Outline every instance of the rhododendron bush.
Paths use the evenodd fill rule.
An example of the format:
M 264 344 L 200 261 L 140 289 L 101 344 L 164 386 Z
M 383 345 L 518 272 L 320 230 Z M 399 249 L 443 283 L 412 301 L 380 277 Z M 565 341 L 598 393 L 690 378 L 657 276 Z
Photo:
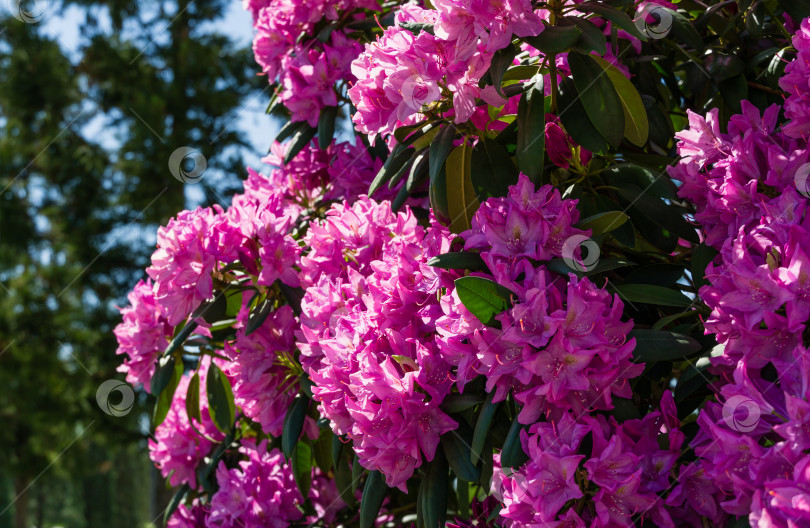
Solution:
M 244 189 L 228 203 L 181 212 L 158 231 L 158 246 L 115 331 L 128 382 L 142 386 L 155 400 L 150 457 L 177 493 L 165 515 L 169 526 L 458 526 L 550 527 L 810 526 L 810 248 L 810 155 L 810 12 L 806 2 L 741 0 L 736 2 L 461 0 L 403 3 L 368 0 L 245 0 L 254 20 L 256 63 L 274 90 L 269 112 L 286 120 L 261 170 L 248 169 Z

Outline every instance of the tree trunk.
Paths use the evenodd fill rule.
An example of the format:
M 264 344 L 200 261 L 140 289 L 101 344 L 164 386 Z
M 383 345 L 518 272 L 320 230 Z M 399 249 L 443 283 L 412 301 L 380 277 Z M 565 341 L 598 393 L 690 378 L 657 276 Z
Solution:
M 14 504 L 15 515 L 14 528 L 28 528 L 28 513 L 29 491 L 30 479 L 26 476 L 17 476 L 15 479 L 15 494 L 16 500 Z

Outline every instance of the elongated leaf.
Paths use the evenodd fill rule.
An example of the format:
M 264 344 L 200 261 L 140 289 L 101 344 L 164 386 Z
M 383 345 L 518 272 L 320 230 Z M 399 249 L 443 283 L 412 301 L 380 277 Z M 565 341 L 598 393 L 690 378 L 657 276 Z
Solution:
M 174 356 L 166 356 L 161 358 L 158 366 L 150 382 L 150 393 L 157 398 L 169 384 L 173 377 L 175 372 L 176 360 Z
M 530 66 L 526 65 L 516 65 L 507 70 L 503 77 L 502 81 L 519 80 L 526 80 L 535 76 L 539 70 L 538 66 L 534 65 Z
M 197 328 L 198 324 L 193 320 L 189 320 L 181 330 L 177 333 L 163 353 L 163 357 L 167 357 L 173 355 L 183 344 L 193 332 Z M 152 390 L 152 394 L 154 395 L 156 391 Z
M 328 426 L 320 429 L 319 436 L 312 444 L 312 455 L 317 465 L 324 473 L 328 473 L 331 469 L 333 465 L 332 452 L 332 439 L 334 435 Z
M 495 316 L 512 306 L 514 293 L 492 280 L 481 277 L 468 276 L 456 279 L 455 284 L 457 293 L 463 305 L 485 325 L 491 324 Z
M 459 413 L 475 406 L 483 402 L 485 400 L 478 395 L 469 392 L 462 394 L 451 394 L 444 398 L 440 407 L 444 412 L 450 414 Z
M 453 142 L 456 132 L 455 126 L 451 124 L 443 126 L 430 144 L 429 153 L 429 164 L 430 162 L 429 176 L 432 182 L 436 178 L 451 150 L 453 146 Z
M 378 172 L 371 184 L 369 190 L 369 196 L 370 196 L 400 170 L 405 163 L 410 159 L 413 153 L 412 149 L 398 145 L 387 159 L 385 163 Z
M 479 468 L 470 461 L 472 457 L 470 443 L 472 439 L 472 433 L 467 425 L 461 421 L 458 429 L 442 435 L 441 440 L 442 447 L 449 463 L 450 468 L 457 477 L 468 482 L 478 482 L 481 472 Z
M 629 218 L 626 214 L 620 211 L 607 211 L 589 217 L 580 221 L 575 227 L 584 230 L 592 229 L 592 235 L 596 235 L 606 233 L 616 229 L 626 222 Z
M 630 80 L 611 64 L 601 57 L 593 56 L 591 57 L 603 68 L 621 101 L 624 117 L 624 137 L 633 144 L 642 147 L 647 141 L 649 134 L 649 124 L 646 111 L 640 95 Z
M 447 157 L 446 164 L 446 177 L 448 208 L 451 223 L 450 228 L 453 233 L 460 233 L 469 229 L 472 217 L 479 205 L 471 180 L 471 170 L 472 148 L 465 140 L 463 144 L 453 149 Z
M 492 403 L 493 394 L 490 393 L 480 410 L 473 434 L 471 447 L 470 458 L 472 464 L 477 465 L 482 455 L 484 446 L 492 421 L 499 406 L 499 403 Z
M 293 451 L 291 458 L 291 466 L 293 470 L 294 479 L 303 497 L 307 497 L 311 487 L 312 479 L 312 452 L 308 443 L 304 442 L 298 442 Z
M 705 47 L 703 40 L 700 34 L 694 26 L 692 22 L 676 11 L 663 7 L 661 9 L 666 10 L 670 14 L 672 18 L 671 22 L 672 26 L 670 32 L 672 37 L 690 46 L 697 51 L 702 51 Z M 789 0 L 793 2 L 797 0 Z
M 443 450 L 437 450 L 433 461 L 429 462 L 421 486 L 423 523 L 425 528 L 444 528 L 446 520 L 448 493 L 449 488 L 448 481 L 448 463 L 444 454 Z
M 504 96 L 501 85 L 504 74 L 511 65 L 518 51 L 514 44 L 508 46 L 495 52 L 492 58 L 489 71 L 492 83 L 499 95 Z
M 607 52 L 607 40 L 602 30 L 590 21 L 576 16 L 564 17 L 560 20 L 561 24 L 573 24 L 583 33 L 573 47 L 577 50 L 583 53 L 588 54 L 593 51 L 600 55 L 605 55 Z
M 316 135 L 317 129 L 306 124 L 302 128 L 296 131 L 292 139 L 288 145 L 286 154 L 285 154 L 283 162 L 285 164 L 289 163 L 312 139 Z
M 608 76 L 591 55 L 584 55 L 580 53 L 569 53 L 568 61 L 577 91 L 580 96 L 583 106 L 589 118 L 602 137 L 614 148 L 618 148 L 624 135 L 625 121 L 621 100 Z
M 587 114 L 572 79 L 566 78 L 559 85 L 558 114 L 561 122 L 566 131 L 574 141 L 591 152 L 604 153 L 608 151 L 608 144 L 593 124 Z
M 684 276 L 685 269 L 682 265 L 667 263 L 657 263 L 639 267 L 628 275 L 625 279 L 625 283 L 644 284 L 648 284 L 666 287 L 674 287 L 679 280 Z
M 233 425 L 235 417 L 235 408 L 233 395 L 230 383 L 225 375 L 216 364 L 212 362 L 209 366 L 207 374 L 206 385 L 210 417 L 218 429 L 223 432 L 228 432 Z
M 623 301 L 634 303 L 644 303 L 662 306 L 667 306 L 686 307 L 691 305 L 692 301 L 685 295 L 679 291 L 659 286 L 646 284 L 626 284 L 619 286 L 613 285 Z
M 698 314 L 699 312 L 695 310 L 689 310 L 664 317 L 655 323 L 652 327 L 653 330 L 660 330 L 666 326 L 670 323 L 681 318 L 689 317 Z
M 615 269 L 634 265 L 634 263 L 629 261 L 612 257 L 600 258 L 594 268 L 584 273 L 576 270 L 572 270 L 565 262 L 563 258 L 554 258 L 545 265 L 551 271 L 566 276 L 570 273 L 573 273 L 580 277 L 583 276 L 590 276 L 594 275 Z
M 695 227 L 688 222 L 684 216 L 676 209 L 638 187 L 630 185 L 617 186 L 618 194 L 640 212 L 652 221 L 679 237 L 694 243 L 699 243 L 699 238 Z M 644 227 L 635 222 L 638 228 Z
M 521 97 L 518 107 L 517 120 L 518 124 L 516 153 L 516 159 L 519 169 L 537 184 L 541 182 L 543 172 L 545 152 L 545 101 L 543 77 L 541 75 L 532 88 Z
M 647 37 L 640 32 L 631 18 L 627 14 L 605 4 L 594 2 L 586 2 L 578 5 L 578 10 L 585 12 L 589 12 L 594 13 L 612 22 L 618 28 L 623 30 L 642 41 L 647 41 Z
M 710 283 L 706 278 L 706 270 L 709 263 L 711 263 L 717 254 L 717 250 L 703 243 L 699 244 L 693 252 L 691 266 L 691 270 L 692 279 L 696 288 L 699 288 Z
M 566 26 L 546 26 L 541 34 L 537 36 L 525 37 L 525 40 L 533 47 L 547 55 L 552 55 L 567 51 L 572 46 L 580 39 L 582 32 L 579 28 L 574 25 Z
M 371 528 L 375 521 L 379 512 L 388 490 L 383 475 L 378 471 L 372 471 L 368 474 L 362 495 L 360 509 L 360 518 L 359 520 L 360 528 Z
M 352 465 L 352 492 L 354 493 L 358 488 L 360 480 L 365 472 L 366 474 L 366 470 L 359 462 L 359 458 L 355 453 Z
M 267 297 L 258 305 L 250 315 L 247 323 L 245 327 L 245 336 L 249 335 L 261 327 L 269 315 L 274 309 L 274 302 L 272 298 Z
M 301 434 L 309 405 L 310 400 L 303 395 L 299 395 L 290 407 L 285 417 L 282 433 L 282 450 L 287 457 L 291 456 Z
M 436 216 L 442 223 L 446 224 L 450 222 L 448 207 L 448 199 L 446 181 L 446 171 L 443 166 L 438 172 L 435 178 L 430 176 L 429 187 L 429 198 L 431 208 Z
M 163 525 L 166 526 L 169 519 L 179 506 L 180 505 L 190 489 L 190 486 L 187 484 L 183 484 L 174 495 L 171 500 L 163 515 Z
M 487 267 L 483 259 L 479 253 L 469 252 L 450 252 L 434 257 L 427 262 L 429 266 L 445 269 L 465 269 L 475 271 L 486 271 Z
M 337 107 L 326 107 L 321 110 L 319 117 L 317 133 L 319 148 L 323 150 L 327 149 L 331 143 L 334 136 L 335 127 L 335 123 L 338 111 Z
M 339 494 L 346 504 L 352 506 L 356 505 L 356 500 L 352 491 L 353 484 L 352 481 L 352 473 L 349 461 L 349 453 L 344 453 L 336 459 L 335 481 Z
M 518 422 L 516 417 L 513 421 L 503 446 L 501 453 L 501 467 L 507 467 L 516 468 L 523 465 L 529 458 L 524 451 L 520 439 L 520 431 L 528 429 L 528 425 L 524 425 Z
M 471 179 L 479 200 L 486 196 L 506 196 L 509 186 L 517 183 L 518 177 L 518 171 L 511 159 L 506 147 L 497 142 L 486 137 L 481 137 L 473 149 L 472 156 Z
M 187 388 L 186 399 L 186 410 L 188 418 L 197 420 L 197 422 L 202 422 L 200 408 L 200 378 L 198 373 L 195 373 L 192 377 Z
M 159 426 L 165 419 L 171 406 L 175 391 L 182 377 L 184 368 L 182 361 L 171 362 L 172 369 L 170 379 L 159 395 L 157 403 L 154 410 L 153 423 L 154 427 Z
M 669 361 L 686 357 L 700 351 L 701 345 L 694 339 L 686 335 L 665 331 L 641 329 L 633 329 L 628 336 L 636 339 L 636 344 L 633 354 L 637 362 L 648 362 Z
M 280 130 L 276 136 L 275 141 L 280 143 L 284 141 L 290 137 L 297 132 L 307 124 L 305 121 L 288 121 Z

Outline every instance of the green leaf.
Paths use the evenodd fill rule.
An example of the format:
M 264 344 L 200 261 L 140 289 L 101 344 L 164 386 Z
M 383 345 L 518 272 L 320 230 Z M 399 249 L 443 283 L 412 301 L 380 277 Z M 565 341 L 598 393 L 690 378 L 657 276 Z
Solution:
M 303 497 L 307 497 L 311 487 L 312 465 L 312 452 L 308 443 L 304 442 L 298 442 L 293 450 L 291 458 L 291 466 L 293 470 L 294 479 Z
M 303 394 L 305 394 L 310 400 L 313 396 L 312 389 L 314 386 L 314 384 L 305 371 L 299 376 L 299 385 Z
M 471 438 L 471 433 L 462 420 L 459 430 L 450 431 L 441 436 L 441 444 L 448 461 L 451 469 L 458 478 L 468 482 L 476 482 L 480 479 L 481 470 L 475 464 L 471 463 L 471 450 L 469 442 Z
M 624 137 L 634 145 L 641 147 L 646 143 L 649 135 L 649 124 L 645 107 L 637 90 L 630 80 L 611 64 L 601 57 L 593 56 L 591 57 L 603 68 L 621 101 L 624 118 Z
M 653 325 L 652 328 L 654 330 L 659 330 L 663 328 L 670 323 L 678 319 L 691 316 L 700 313 L 695 310 L 690 310 L 670 315 L 662 318 Z
M 589 217 L 580 221 L 576 226 L 579 229 L 586 230 L 591 229 L 593 236 L 609 232 L 619 227 L 626 222 L 629 218 L 626 214 L 620 211 L 607 211 Z
M 591 121 L 586 112 L 572 79 L 566 77 L 559 85 L 558 111 L 560 120 L 567 133 L 571 136 L 574 141 L 591 152 L 604 153 L 608 151 L 608 144 Z
M 479 139 L 472 152 L 471 180 L 477 192 L 479 200 L 486 196 L 506 196 L 509 186 L 516 184 L 518 180 L 518 172 L 506 148 L 498 142 L 484 136 Z
M 611 257 L 600 259 L 597 263 L 594 268 L 585 273 L 572 269 L 565 263 L 564 259 L 558 257 L 551 260 L 545 265 L 549 270 L 555 273 L 566 276 L 570 273 L 575 273 L 578 277 L 595 275 L 601 273 L 615 269 L 635 265 L 633 262 Z
M 548 25 L 544 29 L 539 36 L 524 37 L 524 40 L 533 47 L 547 55 L 552 55 L 565 52 L 579 40 L 582 35 L 582 31 L 576 25 L 560 26 L 552 26 Z
M 455 138 L 456 130 L 455 125 L 449 124 L 441 128 L 431 143 L 429 149 L 429 176 L 432 183 L 435 180 L 446 159 L 450 153 Z
M 640 188 L 632 185 L 617 186 L 617 193 L 641 213 L 660 226 L 681 238 L 697 244 L 700 240 L 697 231 L 676 208 L 651 195 Z
M 230 383 L 225 375 L 216 364 L 212 362 L 209 366 L 208 370 L 206 383 L 207 395 L 210 416 L 216 427 L 223 432 L 228 432 L 233 425 L 235 417 L 235 410 L 233 394 Z
M 297 156 L 297 155 L 315 136 L 317 129 L 306 124 L 295 133 L 292 139 L 288 144 L 287 151 L 284 157 L 283 162 L 285 165 Z
M 190 381 L 187 389 L 186 398 L 186 411 L 189 419 L 194 419 L 201 423 L 202 422 L 200 410 L 200 381 L 199 374 L 195 372 Z
M 629 334 L 628 338 L 635 338 L 636 344 L 633 354 L 635 361 L 649 363 L 682 359 L 701 350 L 701 344 L 691 337 L 682 334 L 658 330 L 634 329 Z
M 282 437 L 282 450 L 287 457 L 290 457 L 294 448 L 297 443 L 302 431 L 307 411 L 309 407 L 310 400 L 302 395 L 298 395 L 288 410 L 283 424 Z
M 802 20 L 805 18 L 810 17 L 810 0 L 778 0 L 778 4 L 795 20 Z
M 260 328 L 270 314 L 274 309 L 274 299 L 270 297 L 266 297 L 251 313 L 249 316 L 248 321 L 245 327 L 245 336 L 249 335 Z
M 612 22 L 615 27 L 622 29 L 636 38 L 643 41 L 647 41 L 647 37 L 640 32 L 631 18 L 627 14 L 607 5 L 595 2 L 586 2 L 578 5 L 578 11 L 594 13 Z
M 166 526 L 169 519 L 179 506 L 190 489 L 189 484 L 183 484 L 174 495 L 171 500 L 163 515 L 163 525 Z
M 485 402 L 480 409 L 478 418 L 476 422 L 471 445 L 470 460 L 472 464 L 477 465 L 479 460 L 482 456 L 484 446 L 492 421 L 500 404 L 492 402 L 493 393 L 489 393 Z
M 453 414 L 462 412 L 475 406 L 483 402 L 485 400 L 480 396 L 469 392 L 462 394 L 457 393 L 451 394 L 445 397 L 440 406 L 443 411 L 448 414 Z
M 674 390 L 674 398 L 676 403 L 680 403 L 700 389 L 706 387 L 713 376 L 708 370 L 711 365 L 710 357 L 700 357 L 694 364 L 690 363 L 684 368 L 679 378 L 676 386 Z
M 150 384 L 150 393 L 157 398 L 169 384 L 173 378 L 175 372 L 176 360 L 174 356 L 163 356 L 160 360 L 155 372 L 152 377 Z
M 718 253 L 716 249 L 706 245 L 705 243 L 701 243 L 693 250 L 691 265 L 691 274 L 695 287 L 699 289 L 700 287 L 710 284 L 706 277 L 706 271 L 708 264 L 712 262 L 715 257 Z
M 636 302 L 662 306 L 689 307 L 693 301 L 679 291 L 664 287 L 646 284 L 624 284 L 620 286 L 613 285 L 612 287 L 616 290 L 623 301 L 632 303 Z
M 448 224 L 450 220 L 448 209 L 448 198 L 446 182 L 446 171 L 443 166 L 438 172 L 435 178 L 431 177 L 429 183 L 429 194 L 430 206 L 437 218 L 444 224 Z
M 324 473 L 328 473 L 331 469 L 333 464 L 332 453 L 332 438 L 335 436 L 329 427 L 325 427 L 320 429 L 318 438 L 312 443 L 312 453 L 317 465 Z
M 378 471 L 370 471 L 367 477 L 362 495 L 360 507 L 360 517 L 359 522 L 360 528 L 371 528 L 374 524 L 386 495 L 388 490 L 383 475 Z
M 444 528 L 446 520 L 449 484 L 448 486 L 448 463 L 444 454 L 443 450 L 437 450 L 434 459 L 426 465 L 425 475 L 420 486 L 420 493 L 422 501 L 422 510 L 424 528 Z
M 358 489 L 358 485 L 364 473 L 366 473 L 366 469 L 359 463 L 359 458 L 355 453 L 352 465 L 352 492 L 354 493 Z
M 175 391 L 182 377 L 184 369 L 182 361 L 171 362 L 167 363 L 166 367 L 171 366 L 171 376 L 166 385 L 160 393 L 154 410 L 153 423 L 154 427 L 158 427 L 165 419 L 171 406 Z M 173 359 L 173 356 L 169 356 Z
M 189 320 L 175 336 L 170 343 L 167 348 L 163 353 L 163 357 L 167 357 L 173 355 L 183 344 L 186 340 L 193 332 L 197 328 L 198 324 L 193 320 Z M 154 395 L 156 391 L 152 390 L 152 394 Z
M 703 38 L 695 27 L 692 21 L 691 21 L 676 11 L 663 7 L 660 8 L 668 12 L 672 15 L 672 26 L 670 34 L 678 40 L 692 47 L 694 50 L 703 52 L 704 47 Z
M 427 262 L 429 266 L 445 269 L 463 269 L 475 271 L 487 271 L 487 267 L 483 259 L 479 253 L 469 252 L 450 252 L 434 257 Z
M 489 72 L 492 83 L 499 95 L 504 96 L 501 85 L 504 74 L 511 65 L 518 51 L 516 47 L 510 43 L 510 45 L 495 52 L 492 57 Z
M 370 196 L 400 170 L 405 163 L 412 157 L 413 150 L 403 146 L 397 145 L 387 159 L 383 166 L 378 172 L 370 186 L 368 195 Z
M 682 265 L 667 263 L 657 263 L 639 267 L 628 275 L 625 279 L 625 284 L 633 283 L 636 284 L 648 284 L 666 287 L 674 287 L 677 282 L 684 276 L 685 269 Z
M 501 452 L 501 466 L 514 468 L 522 466 L 528 460 L 528 456 L 524 451 L 520 439 L 520 431 L 527 430 L 529 426 L 522 424 L 515 418 L 512 423 Z
M 545 102 L 543 77 L 539 76 L 538 80 L 531 89 L 522 96 L 518 104 L 517 123 L 518 121 L 517 142 L 515 154 L 518 167 L 525 174 L 536 184 L 541 182 L 544 167 L 545 147 Z
M 613 396 L 612 401 L 614 408 L 612 412 L 613 415 L 619 423 L 629 420 L 640 419 L 641 417 L 638 409 L 632 400 Z
M 534 65 L 516 65 L 507 70 L 503 77 L 502 81 L 521 80 L 526 80 L 535 76 L 539 70 L 538 66 Z
M 455 280 L 456 291 L 460 300 L 468 310 L 480 320 L 483 324 L 488 325 L 492 323 L 494 316 L 504 311 L 512 306 L 514 293 L 508 289 L 493 281 L 482 277 L 467 276 Z
M 346 504 L 352 506 L 356 505 L 356 500 L 352 491 L 353 484 L 352 479 L 352 473 L 349 462 L 349 458 L 350 454 L 348 452 L 334 459 L 336 463 L 335 476 L 335 481 L 339 494 Z M 334 437 L 340 442 L 337 436 Z
M 319 116 L 317 133 L 318 139 L 318 145 L 321 150 L 326 150 L 330 145 L 334 136 L 336 118 L 338 112 L 338 108 L 333 106 L 329 106 L 322 109 Z
M 573 24 L 583 33 L 573 47 L 582 53 L 587 54 L 593 51 L 600 55 L 605 55 L 607 52 L 607 41 L 602 29 L 598 27 L 590 21 L 580 17 L 570 16 L 560 19 L 560 25 Z
M 280 130 L 276 136 L 275 141 L 280 143 L 283 142 L 297 132 L 307 124 L 305 121 L 288 121 Z
M 472 217 L 479 207 L 479 203 L 472 185 L 471 176 L 472 147 L 465 140 L 463 144 L 453 149 L 447 157 L 445 165 L 448 213 L 450 217 L 450 230 L 455 233 L 461 233 L 469 229 Z
M 609 77 L 598 63 L 589 55 L 584 55 L 580 53 L 569 53 L 568 60 L 574 82 L 581 99 L 584 108 L 589 118 L 602 137 L 614 148 L 618 148 L 624 135 L 625 125 L 624 113 L 621 100 Z

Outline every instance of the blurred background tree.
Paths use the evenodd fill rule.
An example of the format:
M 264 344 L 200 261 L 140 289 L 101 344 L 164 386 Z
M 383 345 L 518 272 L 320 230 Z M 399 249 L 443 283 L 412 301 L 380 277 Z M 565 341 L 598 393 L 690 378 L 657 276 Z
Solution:
M 11 15 L 0 20 L 0 388 L 0 528 L 61 525 L 74 527 L 145 526 L 159 516 L 169 494 L 153 471 L 146 455 L 149 397 L 138 391 L 134 409 L 124 417 L 107 416 L 96 404 L 96 390 L 104 380 L 123 377 L 116 373 L 115 341 L 112 330 L 120 318 L 115 306 L 124 306 L 126 291 L 141 277 L 154 244 L 156 227 L 184 207 L 217 203 L 239 186 L 247 144 L 235 120 L 248 92 L 258 89 L 249 49 L 221 31 L 227 2 L 220 0 L 122 2 L 79 1 L 45 5 L 44 17 L 64 17 L 62 24 L 75 24 L 81 35 L 79 50 L 67 50 L 43 31 L 43 23 L 26 23 Z M 199 149 L 209 165 L 201 183 L 193 188 L 173 178 L 167 164 L 173 150 L 186 146 Z

